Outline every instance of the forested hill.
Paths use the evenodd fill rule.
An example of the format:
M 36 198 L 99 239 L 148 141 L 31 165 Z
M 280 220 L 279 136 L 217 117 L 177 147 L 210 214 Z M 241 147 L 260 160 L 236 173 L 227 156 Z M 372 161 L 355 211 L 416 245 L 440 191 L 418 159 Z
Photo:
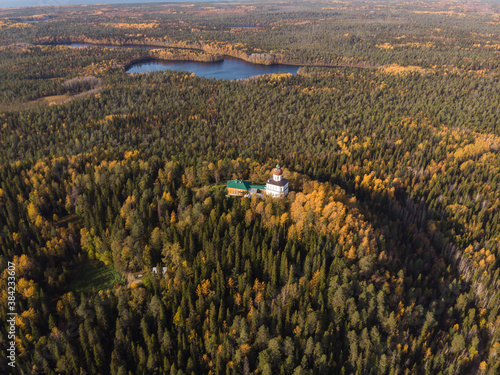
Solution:
M 57 14 L 37 14 L 37 10 L 2 10 L 0 17 L 0 253 L 2 286 L 8 283 L 7 262 L 16 264 L 16 370 L 0 362 L 1 371 L 14 373 L 67 374 L 496 374 L 500 368 L 499 265 L 500 90 L 498 64 L 498 8 L 489 4 L 447 6 L 439 3 L 419 4 L 403 19 L 403 5 L 376 3 L 346 9 L 346 5 L 314 3 L 309 10 L 298 4 L 220 4 L 71 7 Z M 281 74 L 236 81 L 205 79 L 183 71 L 128 75 L 122 67 L 147 53 L 184 54 L 179 50 L 148 52 L 135 48 L 70 48 L 49 43 L 88 38 L 115 43 L 117 35 L 149 44 L 161 31 L 171 43 L 209 45 L 207 37 L 226 43 L 229 37 L 239 53 L 270 53 L 284 60 L 332 64 L 341 56 L 358 56 L 349 62 L 370 62 L 364 67 L 302 67 L 297 75 Z M 263 184 L 279 161 L 292 191 L 285 199 L 226 197 L 225 181 L 237 178 Z M 1 287 L 1 316 L 8 316 L 8 291 Z M 6 325 L 2 325 L 1 349 L 8 348 Z M 312 29 L 324 36 L 308 44 Z M 226 44 L 203 54 L 225 53 Z M 402 35 L 416 43 L 402 46 Z M 159 25 L 147 27 L 156 13 Z M 371 21 L 362 27 L 357 20 L 365 17 Z M 432 47 L 422 42 L 434 39 Z M 263 29 L 270 37 L 260 38 Z

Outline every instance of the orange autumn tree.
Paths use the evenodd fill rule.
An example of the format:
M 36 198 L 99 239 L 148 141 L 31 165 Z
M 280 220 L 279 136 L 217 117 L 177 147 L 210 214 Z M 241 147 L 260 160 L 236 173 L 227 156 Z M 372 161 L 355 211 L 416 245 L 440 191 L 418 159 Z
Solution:
M 297 237 L 300 241 L 303 232 L 308 229 L 317 230 L 320 234 L 334 237 L 343 248 L 348 259 L 354 260 L 374 253 L 376 248 L 376 234 L 372 226 L 365 221 L 356 204 L 356 199 L 350 197 L 338 186 L 313 181 L 305 183 L 303 191 L 296 194 L 295 200 L 292 202 L 290 210 L 291 223 L 288 234 L 289 238 Z

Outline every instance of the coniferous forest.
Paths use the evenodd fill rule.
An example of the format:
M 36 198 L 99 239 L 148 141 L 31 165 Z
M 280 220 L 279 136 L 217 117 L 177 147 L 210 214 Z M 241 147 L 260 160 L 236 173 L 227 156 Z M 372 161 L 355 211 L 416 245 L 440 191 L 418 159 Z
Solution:
M 496 1 L 463 2 L 425 1 L 415 3 L 386 0 L 341 2 L 323 0 L 312 2 L 215 2 L 0 8 L 0 259 L 1 373 L 24 374 L 392 374 L 499 374 L 500 363 L 500 4 Z M 297 74 L 273 74 L 237 80 L 204 78 L 183 70 L 131 75 L 125 71 L 133 62 L 155 60 L 219 61 L 229 57 L 257 64 L 290 64 L 300 66 Z M 227 197 L 226 182 L 236 178 L 263 185 L 278 162 L 290 183 L 290 194 L 284 199 Z M 15 344 L 15 368 L 5 358 L 13 340 Z M 10 340 L 10 312 L 15 310 L 15 337 Z M 15 293 L 6 287 L 15 273 Z M 72 48 L 68 43 L 89 43 L 88 47 Z

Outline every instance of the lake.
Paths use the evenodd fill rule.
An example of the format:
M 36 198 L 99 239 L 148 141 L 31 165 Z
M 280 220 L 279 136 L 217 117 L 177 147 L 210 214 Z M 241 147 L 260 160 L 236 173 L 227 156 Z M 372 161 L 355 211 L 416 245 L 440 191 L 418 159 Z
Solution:
M 146 73 L 158 71 L 173 70 L 180 70 L 194 73 L 198 76 L 202 76 L 207 78 L 226 79 L 232 80 L 235 79 L 243 79 L 264 74 L 283 73 L 287 73 L 296 74 L 299 67 L 290 65 L 263 65 L 250 63 L 239 59 L 227 57 L 222 62 L 203 62 L 181 61 L 154 61 L 140 62 L 132 65 L 127 69 L 127 73 Z M 61 45 L 74 48 L 95 47 L 120 48 L 132 48 L 149 49 L 162 48 L 157 46 L 125 45 L 120 46 L 116 45 L 93 44 L 87 43 L 66 43 Z
M 126 71 L 129 73 L 145 73 L 157 71 L 174 70 L 181 70 L 191 72 L 198 76 L 202 76 L 207 78 L 226 79 L 232 80 L 235 79 L 243 79 L 264 74 L 283 73 L 287 73 L 296 74 L 299 67 L 288 65 L 262 65 L 249 63 L 238 59 L 225 58 L 222 62 L 215 62 L 211 63 L 205 62 L 177 61 L 159 61 L 141 62 L 133 65 Z

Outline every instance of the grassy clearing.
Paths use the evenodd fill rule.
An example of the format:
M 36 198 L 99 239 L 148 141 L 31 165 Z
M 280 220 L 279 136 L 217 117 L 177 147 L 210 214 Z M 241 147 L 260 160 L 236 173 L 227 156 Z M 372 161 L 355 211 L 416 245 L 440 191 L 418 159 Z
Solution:
M 35 101 L 32 101 L 28 102 L 20 102 L 12 103 L 8 104 L 0 103 L 0 112 L 13 112 L 31 109 L 35 106 L 40 104 L 39 102 Z
M 55 105 L 62 104 L 71 98 L 68 95 L 64 94 L 62 95 L 58 95 L 48 96 L 37 99 L 37 101 L 39 101 L 46 102 L 49 106 L 51 105 Z
M 123 276 L 117 272 L 112 267 L 106 266 L 103 262 L 92 260 L 87 260 L 76 268 L 73 274 L 72 280 L 68 286 L 69 290 L 75 293 L 79 293 L 96 292 L 100 290 L 111 289 L 117 284 L 120 284 L 124 282 Z
M 38 105 L 47 106 L 63 104 L 72 98 L 65 94 L 63 95 L 56 95 L 43 97 L 28 101 L 24 102 L 9 103 L 9 104 L 0 103 L 0 112 L 28 110 Z

